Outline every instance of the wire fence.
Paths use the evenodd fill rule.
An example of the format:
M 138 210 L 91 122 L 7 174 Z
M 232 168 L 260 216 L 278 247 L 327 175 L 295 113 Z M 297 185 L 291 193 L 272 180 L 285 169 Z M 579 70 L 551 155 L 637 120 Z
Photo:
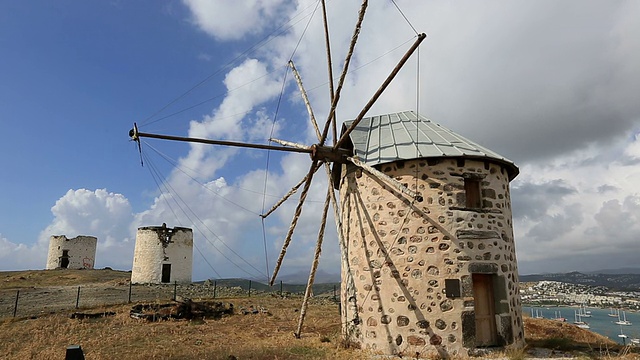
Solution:
M 36 317 L 41 315 L 77 309 L 86 309 L 104 306 L 140 302 L 165 301 L 187 299 L 219 299 L 270 295 L 275 296 L 298 296 L 304 294 L 305 285 L 287 284 L 281 283 L 271 287 L 248 280 L 230 282 L 224 280 L 220 282 L 213 280 L 202 283 L 180 284 L 133 284 L 129 283 L 112 285 L 98 284 L 90 284 L 75 286 L 34 287 L 4 290 L 0 290 L 0 318 L 17 317 Z M 338 300 L 339 284 L 315 284 L 312 293 Z

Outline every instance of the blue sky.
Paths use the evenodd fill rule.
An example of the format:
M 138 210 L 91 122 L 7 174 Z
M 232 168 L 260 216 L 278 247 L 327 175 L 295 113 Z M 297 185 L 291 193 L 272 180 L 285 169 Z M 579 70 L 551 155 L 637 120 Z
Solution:
M 272 268 L 296 202 L 291 202 L 266 222 L 264 231 L 259 217 L 265 186 L 266 152 L 194 146 L 149 140 L 141 145 L 152 163 L 141 168 L 136 146 L 126 136 L 134 121 L 142 131 L 264 143 L 273 129 L 276 137 L 311 144 L 314 136 L 290 73 L 278 106 L 286 63 L 293 53 L 318 119 L 325 119 L 328 110 L 326 65 L 319 12 L 313 13 L 316 1 L 168 1 L 60 1 L 0 2 L 0 165 L 0 270 L 44 268 L 49 235 L 93 235 L 99 238 L 96 266 L 130 269 L 136 226 L 160 225 L 197 227 L 193 277 L 263 276 L 246 264 L 265 269 L 264 246 Z M 638 13 L 638 3 L 597 1 L 515 3 L 502 1 L 477 2 L 396 2 L 414 28 L 429 35 L 418 56 L 412 59 L 369 114 L 419 109 L 423 115 L 515 161 L 522 171 L 512 184 L 516 245 L 522 273 L 583 270 L 636 265 L 640 224 L 640 196 L 635 185 L 640 179 L 640 113 L 639 26 L 631 14 Z M 416 35 L 391 1 L 371 2 L 338 111 L 339 120 L 353 119 L 413 40 Z M 326 184 L 317 181 L 282 273 L 307 271 Z M 266 202 L 267 208 L 306 173 L 309 159 L 304 155 L 270 154 Z M 358 2 L 328 2 L 336 74 L 344 56 L 359 6 Z M 166 202 L 149 171 L 157 168 L 171 186 L 171 196 L 184 200 L 194 212 L 183 215 L 177 206 Z M 334 230 L 328 234 L 321 268 L 334 274 L 339 264 Z M 181 170 L 198 169 L 187 176 L 154 152 L 154 148 L 179 162 Z M 209 79 L 183 97 L 179 97 L 204 79 Z M 208 191 L 193 180 L 210 185 Z M 162 112 L 155 112 L 179 98 Z

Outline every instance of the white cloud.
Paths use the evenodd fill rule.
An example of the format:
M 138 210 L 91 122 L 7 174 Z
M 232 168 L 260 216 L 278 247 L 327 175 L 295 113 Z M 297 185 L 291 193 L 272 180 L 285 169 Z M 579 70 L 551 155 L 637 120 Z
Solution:
M 520 268 L 525 273 L 539 269 L 569 271 L 582 266 L 597 267 L 613 259 L 618 266 L 635 265 L 634 258 L 627 256 L 640 251 L 633 240 L 637 232 L 640 149 L 640 104 L 635 97 L 640 91 L 640 43 L 637 39 L 640 25 L 635 19 L 640 3 L 620 2 L 541 1 L 520 3 L 466 1 L 451 3 L 400 2 L 401 8 L 418 31 L 430 35 L 420 48 L 420 64 L 414 55 L 369 114 L 415 109 L 441 124 L 518 162 L 521 172 L 512 185 L 515 232 Z M 208 190 L 176 170 L 166 180 L 172 194 L 160 194 L 148 209 L 134 215 L 126 197 L 101 190 L 70 190 L 53 206 L 54 221 L 43 231 L 38 249 L 30 250 L 1 237 L 0 247 L 10 252 L 40 251 L 48 236 L 55 233 L 95 235 L 117 255 L 104 255 L 104 260 L 130 264 L 131 237 L 136 227 L 162 224 L 196 227 L 196 243 L 223 275 L 245 275 L 228 262 L 227 257 L 242 264 L 229 247 L 254 264 L 263 264 L 261 219 L 265 154 L 217 146 L 192 145 L 179 166 L 211 189 Z M 329 109 L 324 42 L 319 12 L 305 29 L 316 2 L 184 0 L 196 27 L 219 41 L 242 39 L 244 45 L 273 35 L 270 41 L 229 70 L 223 83 L 228 93 L 217 108 L 190 123 L 189 136 L 265 143 L 271 132 L 275 103 L 282 87 L 280 70 L 292 56 L 302 76 L 321 127 Z M 340 120 L 354 118 L 413 41 L 415 34 L 389 2 L 370 2 L 337 113 Z M 290 269 L 309 265 L 327 184 L 321 169 L 314 182 L 286 262 Z M 358 1 L 328 2 L 335 77 L 339 75 L 359 9 Z M 267 182 L 267 207 L 305 175 L 310 164 L 307 155 L 272 155 Z M 315 139 L 295 86 L 287 85 L 284 100 L 294 109 L 278 117 L 273 136 L 308 143 Z M 281 245 L 297 202 L 296 196 L 265 222 L 271 268 Z M 321 265 L 336 269 L 339 263 L 334 229 L 327 242 Z M 196 253 L 196 278 L 212 274 Z M 268 31 L 292 19 L 285 33 L 274 35 Z M 186 204 L 194 212 L 185 214 L 176 203 Z
M 193 17 L 193 22 L 202 30 L 220 40 L 236 40 L 241 38 L 248 34 L 253 34 L 257 33 L 275 22 L 279 21 L 278 15 L 281 15 L 281 8 L 284 2 L 283 0 L 251 0 L 237 1 L 215 0 L 182 0 L 190 10 Z
M 94 191 L 83 189 L 71 189 L 55 203 L 51 210 L 54 216 L 53 222 L 43 230 L 39 237 L 39 246 L 46 249 L 51 235 L 65 235 L 70 238 L 82 235 L 94 236 L 98 238 L 95 267 L 98 268 L 107 266 L 120 269 L 130 269 L 135 235 L 131 233 L 130 227 L 132 216 L 132 210 L 128 200 L 123 195 L 109 192 L 105 189 L 98 189 Z M 44 259 L 41 268 L 45 267 Z
M 46 264 L 46 259 L 48 248 L 37 243 L 31 246 L 11 242 L 0 234 L 0 270 L 16 270 L 39 269 L 43 269 Z

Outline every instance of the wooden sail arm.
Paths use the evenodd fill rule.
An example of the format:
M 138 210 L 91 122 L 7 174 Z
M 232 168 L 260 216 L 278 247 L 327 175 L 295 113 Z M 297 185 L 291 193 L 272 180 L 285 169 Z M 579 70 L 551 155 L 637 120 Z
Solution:
M 340 139 L 335 143 L 334 147 L 335 149 L 339 148 L 362 119 L 395 77 L 403 66 L 420 44 L 426 37 L 427 34 L 421 33 L 410 49 L 406 53 L 374 95 L 365 106 L 347 130 L 342 134 Z
M 310 148 L 303 148 L 279 146 L 229 141 L 197 138 L 183 137 L 167 135 L 138 132 L 136 123 L 134 124 L 134 128 L 129 131 L 129 135 L 133 141 L 139 141 L 140 138 L 151 138 L 176 141 L 198 143 L 248 148 L 261 149 L 280 151 L 303 153 L 311 154 L 314 150 Z
M 385 182 L 390 185 L 399 192 L 419 201 L 422 201 L 422 196 L 418 193 L 408 188 L 396 180 L 380 171 L 366 164 L 361 162 L 358 158 L 350 157 L 347 159 L 355 165 L 363 169 L 375 177 Z

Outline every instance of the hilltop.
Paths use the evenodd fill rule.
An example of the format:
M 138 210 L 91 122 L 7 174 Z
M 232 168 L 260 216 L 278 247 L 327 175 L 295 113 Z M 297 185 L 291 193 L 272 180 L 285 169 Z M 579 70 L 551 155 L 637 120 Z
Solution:
M 0 323 L 0 353 L 10 358 L 63 358 L 66 347 L 72 344 L 81 344 L 88 359 L 111 359 L 116 358 L 139 359 L 157 358 L 178 359 L 198 358 L 203 359 L 370 359 L 371 355 L 341 342 L 339 305 L 328 296 L 317 296 L 312 298 L 301 339 L 295 339 L 292 334 L 297 325 L 302 296 L 291 293 L 284 297 L 258 290 L 249 298 L 244 290 L 234 285 L 236 289 L 223 287 L 224 280 L 215 280 L 221 288 L 222 297 L 215 300 L 225 304 L 234 303 L 235 313 L 217 320 L 207 318 L 191 320 L 171 320 L 153 323 L 131 318 L 129 314 L 135 304 L 156 304 L 172 303 L 173 285 L 141 285 L 136 291 L 150 291 L 164 286 L 165 292 L 156 292 L 149 300 L 117 305 L 83 305 L 79 311 L 72 306 L 15 318 L 5 317 Z M 621 359 L 636 359 L 638 354 L 620 355 L 636 349 L 620 346 L 611 340 L 587 330 L 550 320 L 524 317 L 525 336 L 528 347 L 522 351 L 488 354 L 493 359 L 573 358 L 607 359 L 613 357 Z M 47 293 L 44 301 L 50 302 L 55 289 L 70 289 L 75 301 L 76 287 L 120 290 L 128 288 L 129 272 L 105 270 L 75 270 L 8 272 L 0 273 L 3 289 L 38 289 Z M 69 315 L 78 311 L 87 314 L 106 314 L 111 316 L 80 320 Z M 204 288 L 211 294 L 210 284 L 193 284 L 184 286 L 179 293 Z M 229 284 L 249 283 L 244 279 L 229 280 Z M 265 310 L 254 314 L 241 309 L 259 309 Z M 117 301 L 126 303 L 126 296 Z

